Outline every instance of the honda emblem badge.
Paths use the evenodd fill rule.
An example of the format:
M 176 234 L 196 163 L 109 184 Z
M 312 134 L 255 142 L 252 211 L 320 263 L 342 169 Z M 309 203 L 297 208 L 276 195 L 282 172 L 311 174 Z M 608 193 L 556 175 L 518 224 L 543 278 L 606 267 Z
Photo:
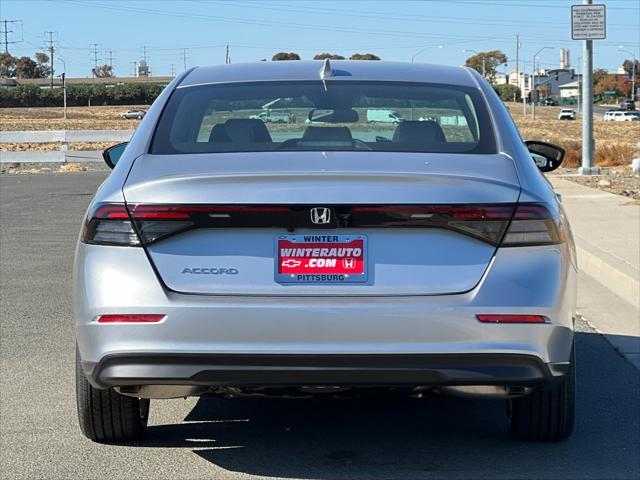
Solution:
M 329 224 L 331 220 L 331 210 L 328 208 L 323 208 L 318 207 L 310 209 L 311 217 L 311 221 L 315 224 Z

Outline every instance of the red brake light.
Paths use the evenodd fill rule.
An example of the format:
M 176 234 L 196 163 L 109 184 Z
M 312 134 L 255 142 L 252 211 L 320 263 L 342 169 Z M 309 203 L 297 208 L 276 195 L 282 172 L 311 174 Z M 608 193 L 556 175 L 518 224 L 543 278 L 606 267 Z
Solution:
M 97 323 L 157 323 L 163 320 L 167 316 L 164 314 L 110 314 L 106 315 L 102 315 L 97 318 Z
M 479 314 L 475 316 L 480 322 L 485 323 L 547 323 L 546 317 L 538 315 L 527 315 L 505 314 Z

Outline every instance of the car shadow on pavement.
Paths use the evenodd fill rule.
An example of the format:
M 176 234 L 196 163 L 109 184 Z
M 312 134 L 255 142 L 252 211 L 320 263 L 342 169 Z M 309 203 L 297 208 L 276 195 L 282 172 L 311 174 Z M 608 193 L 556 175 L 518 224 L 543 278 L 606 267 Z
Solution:
M 514 442 L 508 437 L 505 401 L 437 397 L 424 399 L 401 398 L 292 400 L 286 399 L 247 399 L 227 400 L 202 397 L 181 424 L 149 427 L 147 439 L 137 445 L 147 447 L 191 449 L 196 455 L 225 470 L 267 477 L 338 479 L 413 478 L 637 478 L 639 474 L 640 416 L 637 406 L 640 393 L 640 373 L 608 346 L 600 335 L 592 333 L 577 333 L 578 375 L 578 401 L 576 429 L 573 436 L 563 443 L 543 444 Z

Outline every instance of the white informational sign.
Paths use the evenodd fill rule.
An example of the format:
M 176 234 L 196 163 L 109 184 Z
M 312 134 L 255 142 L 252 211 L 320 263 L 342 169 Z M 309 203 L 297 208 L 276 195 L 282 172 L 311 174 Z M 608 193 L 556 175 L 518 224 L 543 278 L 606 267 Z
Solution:
M 572 17 L 572 40 L 597 40 L 606 38 L 606 8 L 604 4 L 592 5 L 571 5 Z

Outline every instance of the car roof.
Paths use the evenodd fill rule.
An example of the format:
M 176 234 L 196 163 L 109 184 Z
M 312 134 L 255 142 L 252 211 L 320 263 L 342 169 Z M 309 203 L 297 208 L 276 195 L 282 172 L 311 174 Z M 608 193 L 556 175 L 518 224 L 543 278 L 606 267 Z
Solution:
M 417 63 L 357 60 L 351 61 L 330 61 L 334 74 L 330 77 L 330 81 L 399 81 L 437 83 L 471 87 L 477 86 L 473 77 L 466 67 L 460 67 Z M 320 70 L 323 66 L 323 61 L 271 61 L 197 67 L 187 74 L 177 88 L 208 84 L 263 81 L 289 81 L 320 80 Z

